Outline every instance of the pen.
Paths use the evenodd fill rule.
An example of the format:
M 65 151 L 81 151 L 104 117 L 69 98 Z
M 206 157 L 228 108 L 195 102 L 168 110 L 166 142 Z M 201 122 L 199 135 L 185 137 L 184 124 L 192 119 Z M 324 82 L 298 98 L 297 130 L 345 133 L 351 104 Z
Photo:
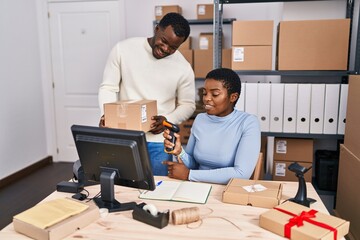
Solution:
M 162 182 L 163 181 L 159 181 L 156 185 L 156 187 L 160 185 Z

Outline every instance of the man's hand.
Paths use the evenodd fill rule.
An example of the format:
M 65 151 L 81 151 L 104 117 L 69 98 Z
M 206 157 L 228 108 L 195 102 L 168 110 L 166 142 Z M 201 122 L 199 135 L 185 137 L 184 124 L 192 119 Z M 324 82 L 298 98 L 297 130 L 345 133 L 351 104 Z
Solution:
M 163 164 L 167 165 L 168 171 L 168 175 L 171 179 L 172 178 L 183 180 L 188 180 L 190 170 L 186 167 L 180 158 L 178 158 L 178 162 L 166 161 L 163 162 Z
M 153 115 L 152 120 L 154 120 L 154 123 L 151 124 L 151 128 L 150 132 L 154 134 L 159 134 L 163 132 L 165 128 L 162 123 L 163 123 L 164 119 L 165 120 L 167 119 L 163 116 L 159 115 L 158 116 L 154 116 Z
M 99 123 L 99 127 L 105 127 L 105 118 L 103 114 L 102 117 L 100 119 Z

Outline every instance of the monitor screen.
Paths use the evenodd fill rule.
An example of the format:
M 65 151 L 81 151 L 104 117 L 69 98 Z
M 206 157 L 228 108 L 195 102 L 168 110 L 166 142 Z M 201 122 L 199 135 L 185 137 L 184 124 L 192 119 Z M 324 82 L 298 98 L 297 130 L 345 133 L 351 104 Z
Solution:
M 114 184 L 134 188 L 149 190 L 155 190 L 154 179 L 149 158 L 145 133 L 141 131 L 107 128 L 102 128 L 89 126 L 73 125 L 71 129 L 83 171 L 85 184 L 93 182 L 100 183 L 101 189 L 101 197 L 93 199 L 100 208 L 107 208 L 110 212 L 128 210 L 132 209 L 136 205 L 135 202 L 127 203 L 120 203 L 114 199 Z

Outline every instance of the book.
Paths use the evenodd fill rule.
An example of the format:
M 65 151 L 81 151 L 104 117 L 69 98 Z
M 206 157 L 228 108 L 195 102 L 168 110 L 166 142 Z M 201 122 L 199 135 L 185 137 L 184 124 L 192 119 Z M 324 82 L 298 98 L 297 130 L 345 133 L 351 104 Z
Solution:
M 146 191 L 140 194 L 138 198 L 145 199 L 161 200 L 176 201 L 196 203 L 200 203 L 205 204 L 210 193 L 212 186 L 211 184 L 185 181 L 181 182 L 177 181 L 159 181 L 154 191 Z

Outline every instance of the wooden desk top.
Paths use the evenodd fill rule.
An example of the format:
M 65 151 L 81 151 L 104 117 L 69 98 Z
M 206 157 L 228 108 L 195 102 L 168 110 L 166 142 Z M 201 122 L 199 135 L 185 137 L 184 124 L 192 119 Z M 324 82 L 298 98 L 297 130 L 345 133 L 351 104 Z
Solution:
M 182 239 L 186 240 L 193 239 L 202 239 L 206 240 L 213 239 L 268 239 L 286 239 L 259 227 L 259 215 L 269 209 L 223 203 L 221 200 L 225 185 L 212 184 L 212 189 L 210 195 L 206 204 L 195 204 L 169 201 L 147 200 L 137 198 L 140 192 L 136 189 L 115 186 L 116 199 L 120 202 L 125 202 L 134 201 L 138 203 L 144 202 L 154 204 L 159 211 L 174 210 L 183 208 L 196 206 L 200 208 L 200 213 L 205 216 L 201 225 L 197 228 L 191 229 L 184 225 L 173 225 L 170 220 L 169 225 L 162 229 L 159 229 L 135 220 L 132 217 L 132 211 L 110 213 L 84 228 L 69 236 L 65 239 L 99 239 L 103 240 L 112 239 L 158 239 L 156 240 Z M 310 207 L 321 212 L 329 213 L 311 183 L 307 183 L 307 189 L 308 197 L 318 200 Z M 0 232 L 0 239 L 29 239 L 29 238 L 14 231 L 13 225 L 11 223 Z M 293 198 L 296 194 L 298 186 L 298 182 L 283 182 L 283 200 Z M 74 194 L 67 193 L 54 192 L 42 201 L 65 197 L 70 197 Z M 99 185 L 86 187 L 92 197 L 99 192 Z M 168 177 L 155 177 L 156 181 L 163 180 L 168 180 Z

